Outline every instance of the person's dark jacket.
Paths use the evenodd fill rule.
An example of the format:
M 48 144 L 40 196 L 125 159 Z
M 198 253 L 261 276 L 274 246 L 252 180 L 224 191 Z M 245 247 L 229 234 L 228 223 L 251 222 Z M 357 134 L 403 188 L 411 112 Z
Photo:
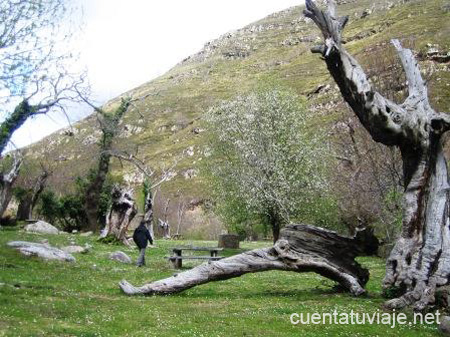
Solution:
M 152 244 L 153 244 L 153 239 L 149 231 L 143 222 L 135 229 L 133 236 L 133 239 L 139 249 L 142 249 L 147 247 L 148 241 Z

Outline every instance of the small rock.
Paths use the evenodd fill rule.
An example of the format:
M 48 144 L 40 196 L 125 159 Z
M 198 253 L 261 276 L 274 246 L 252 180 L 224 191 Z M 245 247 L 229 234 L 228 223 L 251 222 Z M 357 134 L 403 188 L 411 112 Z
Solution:
M 128 255 L 121 251 L 118 251 L 111 253 L 109 256 L 110 259 L 113 260 L 124 263 L 131 264 L 132 262 L 131 258 Z
M 370 15 L 371 13 L 372 15 L 372 11 L 369 9 L 367 9 L 363 11 L 360 17 L 362 19 Z
M 81 233 L 80 236 L 87 237 L 93 235 L 93 232 L 92 231 L 88 231 L 88 232 Z
M 72 230 L 72 234 L 77 234 L 78 232 L 78 230 Z
M 60 249 L 67 253 L 71 254 L 78 253 L 86 253 L 88 250 L 84 247 L 73 245 L 69 246 L 63 247 Z
M 450 336 L 450 317 L 448 316 L 443 316 L 440 320 L 439 331 L 446 336 Z
M 44 221 L 37 221 L 36 223 L 30 224 L 25 227 L 25 230 L 28 232 L 44 234 L 50 234 L 52 235 L 59 234 L 59 230 L 55 227 L 48 223 Z
M 203 129 L 196 127 L 192 129 L 192 132 L 196 135 L 200 134 L 200 133 L 204 132 L 204 129 Z
M 49 244 L 49 240 L 48 239 L 44 239 L 39 242 L 45 245 L 48 245 Z
M 194 150 L 194 146 L 192 146 L 188 147 L 185 151 L 186 155 L 190 157 L 194 156 L 195 152 Z
M 183 177 L 187 180 L 192 179 L 196 177 L 197 177 L 198 173 L 199 172 L 195 169 L 189 169 L 184 172 L 183 173 Z
M 435 297 L 436 305 L 440 308 L 448 308 L 450 303 L 450 286 L 441 286 L 443 287 L 438 287 L 436 290 Z

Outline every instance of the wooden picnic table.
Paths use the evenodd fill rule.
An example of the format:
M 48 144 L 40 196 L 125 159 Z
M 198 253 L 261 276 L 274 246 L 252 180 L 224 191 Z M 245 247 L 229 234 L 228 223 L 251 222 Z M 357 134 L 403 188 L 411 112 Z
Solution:
M 222 259 L 223 257 L 218 256 L 218 253 L 223 250 L 223 248 L 211 247 L 176 247 L 172 249 L 173 255 L 167 258 L 173 263 L 174 268 L 179 269 L 182 267 L 182 260 L 184 259 L 203 260 L 214 261 Z M 209 256 L 189 255 L 182 255 L 182 251 L 202 251 L 209 252 Z

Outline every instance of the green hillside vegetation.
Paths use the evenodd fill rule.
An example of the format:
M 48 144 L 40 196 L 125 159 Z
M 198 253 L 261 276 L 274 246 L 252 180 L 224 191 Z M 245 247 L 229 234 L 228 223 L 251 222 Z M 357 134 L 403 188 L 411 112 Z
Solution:
M 310 47 L 320 40 L 320 33 L 315 26 L 301 15 L 303 7 L 294 7 L 275 14 L 207 43 L 200 52 L 185 59 L 164 75 L 137 88 L 107 103 L 103 108 L 107 110 L 116 107 L 123 97 L 141 98 L 122 120 L 120 133 L 116 141 L 116 148 L 135 153 L 150 166 L 159 172 L 177 160 L 176 175 L 162 186 L 157 198 L 156 215 L 161 214 L 165 198 L 176 200 L 180 190 L 189 202 L 193 215 L 189 220 L 192 232 L 199 232 L 205 221 L 202 211 L 196 208 L 209 198 L 202 174 L 202 162 L 208 160 L 207 131 L 202 117 L 210 108 L 220 102 L 251 91 L 262 84 L 268 83 L 288 89 L 308 98 L 308 108 L 315 113 L 309 122 L 312 130 L 320 125 L 322 132 L 330 132 L 341 119 L 348 118 L 350 114 L 322 61 L 310 52 Z M 449 58 L 436 58 L 429 50 L 434 47 L 444 57 L 450 50 L 450 11 L 445 0 L 415 1 L 390 1 L 346 0 L 339 2 L 339 13 L 350 15 L 350 22 L 345 33 L 346 47 L 369 72 L 373 67 L 374 81 L 382 87 L 390 73 L 377 72 L 377 60 L 383 57 L 393 64 L 395 55 L 389 41 L 393 38 L 401 39 L 416 52 L 422 69 L 428 78 L 433 106 L 439 111 L 448 111 L 450 106 L 450 81 Z M 98 156 L 97 142 L 100 136 L 95 116 L 90 116 L 73 127 L 54 134 L 27 148 L 28 176 L 42 156 L 54 164 L 50 187 L 59 193 L 67 193 L 73 190 L 75 177 L 85 175 L 89 168 L 93 167 Z M 144 177 L 130 164 L 113 159 L 113 179 L 131 183 L 140 189 Z M 176 203 L 172 202 L 169 216 L 175 221 Z

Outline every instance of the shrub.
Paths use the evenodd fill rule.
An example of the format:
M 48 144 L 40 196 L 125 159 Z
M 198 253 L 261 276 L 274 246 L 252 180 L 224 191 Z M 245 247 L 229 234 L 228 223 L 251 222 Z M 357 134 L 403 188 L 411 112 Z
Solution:
M 81 230 L 87 227 L 87 219 L 84 206 L 85 194 L 86 189 L 93 178 L 93 173 L 91 172 L 84 178 L 78 177 L 76 180 L 76 189 L 74 193 L 60 196 L 56 195 L 53 191 L 49 190 L 42 193 L 39 204 L 39 213 L 49 222 L 59 227 L 65 231 Z M 101 194 L 99 212 L 99 223 L 103 225 L 105 224 L 106 215 L 111 201 L 112 179 L 107 179 Z

